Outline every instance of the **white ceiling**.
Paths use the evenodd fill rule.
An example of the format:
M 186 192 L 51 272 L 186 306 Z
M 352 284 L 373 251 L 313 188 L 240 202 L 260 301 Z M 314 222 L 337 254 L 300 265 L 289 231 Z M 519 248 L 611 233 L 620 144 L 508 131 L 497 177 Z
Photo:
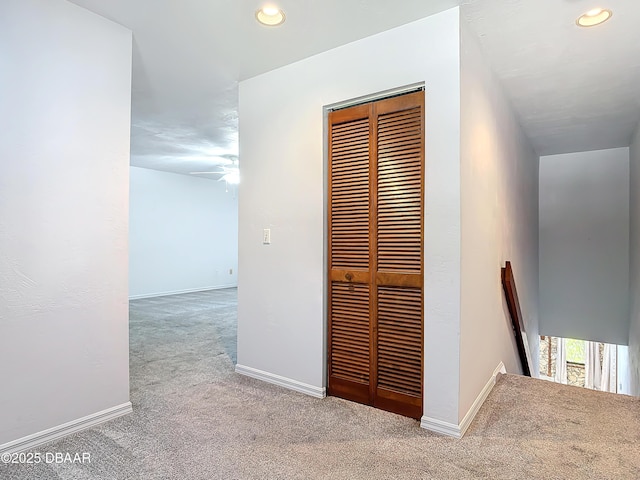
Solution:
M 131 29 L 134 35 L 131 165 L 183 173 L 207 170 L 233 159 L 238 153 L 237 112 L 237 83 L 242 80 L 349 42 L 398 26 L 463 3 L 462 11 L 473 32 L 477 34 L 486 58 L 503 84 L 525 130 L 540 155 L 629 145 L 631 133 L 640 119 L 640 27 L 640 0 L 602 0 L 602 5 L 615 11 L 611 20 L 601 26 L 582 30 L 573 23 L 579 14 L 594 7 L 593 0 L 301 0 L 277 0 L 288 18 L 282 27 L 271 28 L 258 25 L 253 14 L 264 2 L 257 0 L 69 0 Z
M 640 0 L 467 0 L 462 10 L 464 16 L 478 36 L 487 60 L 492 66 L 520 118 L 521 124 L 538 154 L 543 155 L 628 146 L 633 132 L 640 119 Z M 581 28 L 574 24 L 580 14 L 598 6 L 610 9 L 614 12 L 610 20 L 597 27 Z

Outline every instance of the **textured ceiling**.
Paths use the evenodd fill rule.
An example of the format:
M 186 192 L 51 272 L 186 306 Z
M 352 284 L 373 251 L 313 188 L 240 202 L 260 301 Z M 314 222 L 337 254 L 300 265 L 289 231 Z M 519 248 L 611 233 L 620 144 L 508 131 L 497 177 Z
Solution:
M 255 22 L 254 13 L 263 3 L 258 0 L 69 0 L 132 29 L 134 37 L 131 165 L 183 173 L 208 170 L 232 160 L 238 153 L 237 112 L 237 83 L 241 80 L 349 42 L 398 26 L 463 3 L 459 0 L 279 0 L 279 4 L 285 11 L 288 19 L 281 28 L 265 28 Z M 484 54 L 504 86 L 533 145 L 540 155 L 629 145 L 631 132 L 640 118 L 640 30 L 633 22 L 640 19 L 640 0 L 601 0 L 615 12 L 611 20 L 598 28 L 580 29 L 573 23 L 579 14 L 594 7 L 591 0 L 465 0 L 461 14 L 478 36 Z
M 279 28 L 263 27 L 254 18 L 255 11 L 265 3 L 260 0 L 70 0 L 77 4 L 127 27 L 134 32 L 131 165 L 183 173 L 207 170 L 224 163 L 238 153 L 237 114 L 237 82 L 346 43 L 386 30 L 458 5 L 460 0 L 403 0 L 400 4 L 386 0 L 277 0 L 287 15 L 287 21 Z
M 542 155 L 628 146 L 640 116 L 640 0 L 467 0 L 462 9 L 462 15 L 479 38 L 485 57 L 502 83 L 506 93 L 520 118 L 521 124 L 537 152 Z M 600 26 L 588 28 L 576 27 L 575 20 L 580 14 L 598 6 L 613 10 L 612 18 Z

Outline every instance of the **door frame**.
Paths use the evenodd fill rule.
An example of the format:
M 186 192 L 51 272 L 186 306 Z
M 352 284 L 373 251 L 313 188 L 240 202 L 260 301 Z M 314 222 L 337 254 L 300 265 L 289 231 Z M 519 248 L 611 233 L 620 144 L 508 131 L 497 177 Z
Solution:
M 343 109 L 420 91 L 425 91 L 425 82 L 417 82 L 406 85 L 329 104 L 323 106 L 323 227 L 323 299 L 322 304 L 323 332 L 322 347 L 323 351 L 322 358 L 322 389 L 328 393 L 328 332 L 329 320 L 328 316 L 329 308 L 328 302 L 329 276 L 329 263 L 328 238 L 329 224 L 328 211 L 329 189 L 329 115 L 331 111 Z M 423 381 L 423 400 L 425 395 L 426 382 Z M 422 358 L 424 371 L 426 357 L 423 352 Z M 423 325 L 425 320 L 423 310 Z M 423 337 L 425 331 L 423 327 Z

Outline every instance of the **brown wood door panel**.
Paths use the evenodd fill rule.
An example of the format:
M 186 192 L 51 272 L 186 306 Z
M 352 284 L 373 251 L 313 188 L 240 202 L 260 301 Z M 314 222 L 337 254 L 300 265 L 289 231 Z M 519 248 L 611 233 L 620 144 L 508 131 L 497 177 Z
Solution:
M 329 394 L 338 396 L 416 418 L 422 416 L 423 336 L 423 255 L 424 135 L 424 92 L 418 92 L 329 113 L 329 278 Z
M 378 272 L 416 273 L 422 275 L 423 178 L 423 116 L 421 104 L 414 103 L 422 97 L 420 93 L 385 100 L 376 105 L 378 149 L 377 170 L 377 266 Z
M 370 373 L 371 369 L 370 358 L 370 287 L 368 283 L 358 283 L 338 281 L 331 281 L 330 297 L 331 323 L 330 321 L 329 394 L 353 401 L 368 404 L 370 395 Z
M 423 341 L 422 314 L 423 308 L 422 289 L 413 287 L 379 286 L 377 290 L 378 294 L 377 331 L 377 386 L 376 397 L 381 397 L 399 404 L 393 411 L 411 416 L 407 411 L 416 412 L 415 408 L 405 410 L 402 404 L 420 407 L 419 417 L 422 413 L 422 359 Z
M 329 147 L 331 160 L 329 167 L 330 196 L 329 207 L 329 270 L 330 274 L 328 352 L 329 394 L 367 404 L 370 396 L 371 351 L 370 340 L 370 306 L 371 300 L 370 275 L 370 178 L 371 130 L 368 106 L 355 108 L 330 113 Z
M 361 270 L 368 271 L 370 267 L 370 242 L 369 238 L 370 230 L 370 129 L 368 108 L 356 107 L 351 109 L 334 112 L 330 115 L 331 126 L 329 142 L 331 159 L 329 172 L 331 189 L 329 210 L 330 262 L 330 270 Z

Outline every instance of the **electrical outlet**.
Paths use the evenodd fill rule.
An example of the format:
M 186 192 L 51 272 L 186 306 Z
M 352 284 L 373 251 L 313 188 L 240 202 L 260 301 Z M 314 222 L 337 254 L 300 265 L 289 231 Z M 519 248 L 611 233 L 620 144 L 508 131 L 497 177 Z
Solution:
M 271 233 L 269 228 L 265 228 L 263 231 L 263 244 L 270 244 L 271 242 Z

